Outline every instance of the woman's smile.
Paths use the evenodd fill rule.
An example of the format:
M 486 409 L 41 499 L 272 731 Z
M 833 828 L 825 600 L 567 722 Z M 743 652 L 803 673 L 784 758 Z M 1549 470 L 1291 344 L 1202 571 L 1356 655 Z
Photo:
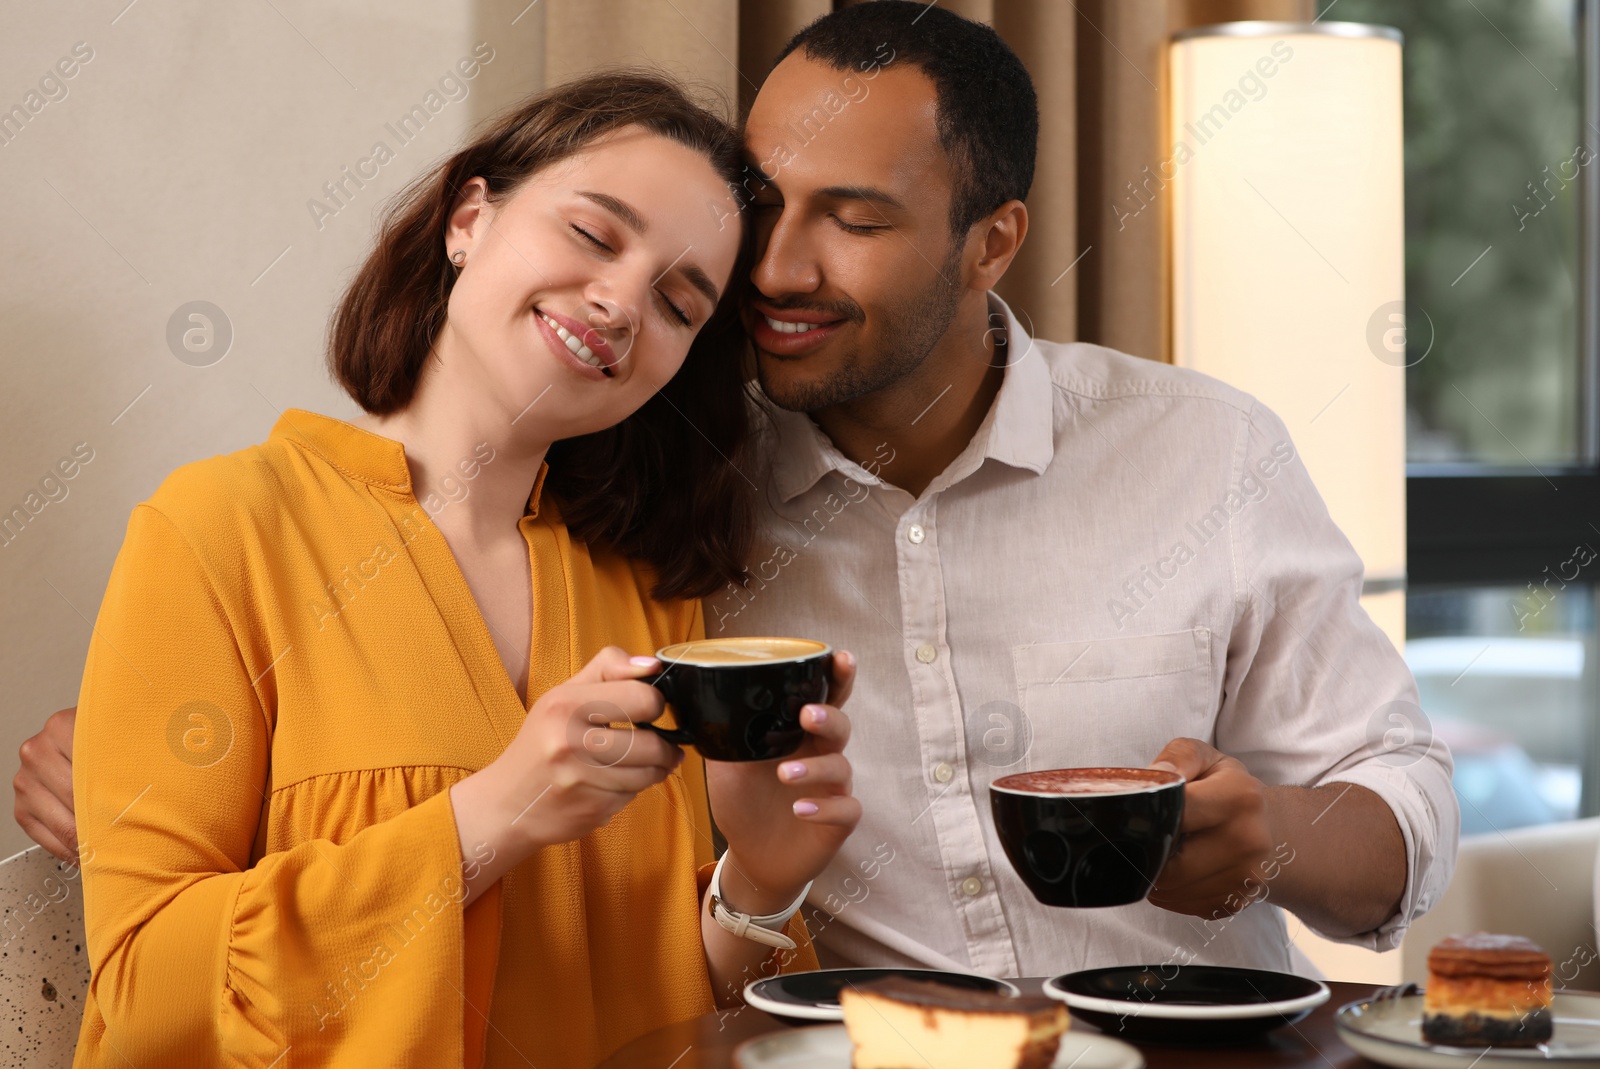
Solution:
M 534 313 L 542 334 L 554 354 L 565 363 L 587 377 L 598 379 L 614 378 L 617 359 L 614 352 L 596 330 L 583 328 L 569 318 L 550 313 L 536 307 Z
M 550 310 L 535 307 L 534 311 L 552 327 L 567 347 L 587 363 L 603 369 L 613 369 L 620 362 L 602 331 L 592 326 L 586 327 L 571 318 Z

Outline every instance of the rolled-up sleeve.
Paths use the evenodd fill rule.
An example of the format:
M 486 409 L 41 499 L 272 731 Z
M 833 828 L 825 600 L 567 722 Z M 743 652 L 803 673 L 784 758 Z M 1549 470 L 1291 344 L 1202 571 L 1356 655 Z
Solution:
M 1267 784 L 1315 787 L 1346 782 L 1370 789 L 1391 807 L 1405 842 L 1407 883 L 1397 912 L 1375 930 L 1336 940 L 1380 951 L 1397 947 L 1409 923 L 1437 903 L 1453 872 L 1459 835 L 1459 811 L 1451 780 L 1453 763 L 1445 743 L 1434 737 L 1419 703 L 1418 688 L 1401 654 L 1360 605 L 1363 562 L 1329 515 L 1280 418 L 1257 402 L 1249 414 L 1240 455 L 1247 502 L 1233 528 L 1236 621 L 1229 639 L 1223 699 L 1216 726 L 1217 748 L 1236 757 Z

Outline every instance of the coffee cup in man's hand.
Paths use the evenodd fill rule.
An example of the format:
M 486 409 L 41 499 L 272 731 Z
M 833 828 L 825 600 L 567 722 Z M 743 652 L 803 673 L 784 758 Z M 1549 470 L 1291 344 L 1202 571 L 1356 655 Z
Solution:
M 1001 844 L 1018 875 L 1040 903 L 1065 907 L 1095 907 L 1130 904 L 1146 898 L 1166 863 L 1177 838 L 1183 814 L 1185 779 L 1175 772 L 1155 769 L 1092 767 L 1017 773 L 995 780 L 990 787 L 991 806 Z

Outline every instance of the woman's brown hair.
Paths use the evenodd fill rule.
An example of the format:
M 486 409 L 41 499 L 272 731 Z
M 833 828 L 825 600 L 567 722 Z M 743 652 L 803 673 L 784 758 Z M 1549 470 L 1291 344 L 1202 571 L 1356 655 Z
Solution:
M 331 325 L 328 359 L 334 377 L 365 411 L 379 416 L 404 409 L 412 399 L 422 367 L 443 324 L 456 273 L 443 246 L 450 213 L 468 179 L 485 178 L 491 200 L 507 197 L 537 170 L 577 154 L 602 135 L 635 124 L 701 153 L 732 188 L 742 179 L 741 145 L 734 127 L 690 99 L 677 84 L 652 72 L 616 70 L 588 75 L 545 91 L 495 120 L 478 139 L 400 193 L 385 212 L 375 247 L 340 302 Z M 754 487 L 739 469 L 746 457 L 750 433 L 741 369 L 747 339 L 738 317 L 738 296 L 749 275 L 749 234 L 745 231 L 732 282 L 713 316 L 698 333 L 678 374 L 635 413 L 612 428 L 552 444 L 544 492 L 554 495 L 571 534 L 593 547 L 608 548 L 651 565 L 658 579 L 651 594 L 660 599 L 709 595 L 728 581 L 741 582 L 754 533 Z M 728 215 L 726 225 L 743 226 L 738 216 Z

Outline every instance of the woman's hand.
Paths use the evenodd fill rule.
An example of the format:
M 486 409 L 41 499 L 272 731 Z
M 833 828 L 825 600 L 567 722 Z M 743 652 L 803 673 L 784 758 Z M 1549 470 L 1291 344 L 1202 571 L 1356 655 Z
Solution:
M 15 798 L 14 818 L 28 836 L 61 861 L 75 862 L 78 852 L 73 804 L 71 755 L 76 708 L 67 708 L 50 715 L 40 733 L 23 742 L 20 751 L 21 767 L 13 782 Z
M 797 752 L 777 762 L 706 762 L 713 819 L 728 842 L 728 857 L 723 869 L 720 888 L 730 908 L 755 915 L 773 914 L 787 907 L 806 884 L 820 874 L 859 822 L 862 806 L 851 794 L 852 769 L 843 752 L 850 736 L 851 723 L 840 708 L 849 696 L 857 668 L 854 656 L 842 650 L 835 653 L 830 705 L 807 705 L 800 719 L 809 736 Z
M 683 751 L 650 731 L 607 726 L 619 722 L 645 723 L 660 717 L 665 703 L 660 693 L 640 678 L 661 671 L 655 657 L 631 657 L 618 647 L 606 647 L 569 681 L 550 689 L 533 704 L 518 734 L 501 756 L 484 769 L 450 788 L 464 858 L 491 859 L 469 867 L 469 902 L 512 867 L 544 846 L 578 839 L 605 824 L 641 792 L 663 781 L 684 759 Z

